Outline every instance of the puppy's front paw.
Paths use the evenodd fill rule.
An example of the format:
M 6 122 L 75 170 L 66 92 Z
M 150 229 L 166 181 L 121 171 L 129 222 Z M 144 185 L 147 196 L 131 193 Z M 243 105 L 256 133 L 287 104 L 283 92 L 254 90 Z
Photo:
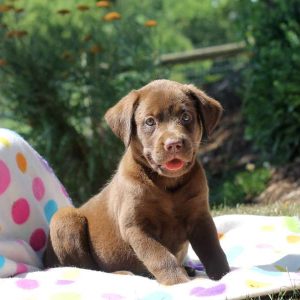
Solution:
M 170 271 L 165 273 L 165 274 L 158 279 L 156 280 L 160 281 L 158 282 L 164 285 L 172 285 L 189 282 L 190 280 L 183 270 L 180 268 L 179 268 L 174 272 Z
M 221 261 L 217 264 L 211 264 L 207 270 L 206 271 L 207 274 L 210 279 L 215 280 L 219 280 L 230 271 L 229 264 L 228 266 L 227 260 L 223 259 L 225 260 Z

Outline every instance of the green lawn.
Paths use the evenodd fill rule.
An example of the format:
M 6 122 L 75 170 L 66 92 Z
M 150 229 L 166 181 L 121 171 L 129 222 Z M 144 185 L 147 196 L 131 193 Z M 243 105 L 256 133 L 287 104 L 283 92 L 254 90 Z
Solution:
M 246 205 L 242 204 L 235 207 L 213 207 L 212 212 L 213 216 L 216 216 L 232 214 L 251 214 L 255 215 L 278 216 L 300 216 L 300 198 L 298 202 L 286 202 L 282 203 L 278 202 L 267 204 L 256 204 Z

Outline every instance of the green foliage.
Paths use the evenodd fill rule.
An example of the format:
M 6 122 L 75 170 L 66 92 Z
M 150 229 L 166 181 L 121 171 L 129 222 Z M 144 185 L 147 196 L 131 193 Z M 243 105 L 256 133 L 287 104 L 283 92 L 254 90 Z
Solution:
M 271 173 L 269 169 L 260 167 L 251 171 L 240 171 L 230 175 L 223 181 L 219 185 L 215 183 L 210 193 L 213 206 L 218 206 L 222 205 L 231 207 L 236 205 L 239 203 L 243 203 L 248 202 L 252 200 L 261 193 L 265 189 L 267 184 L 271 177 Z
M 98 190 L 112 172 L 122 148 L 120 143 L 112 135 L 102 118 L 105 111 L 130 90 L 141 86 L 155 77 L 153 39 L 154 28 L 145 27 L 134 12 L 124 10 L 122 6 L 112 6 L 108 8 L 96 7 L 94 0 L 85 1 L 89 9 L 85 11 L 79 9 L 75 1 L 63 6 L 60 1 L 17 1 L 18 7 L 24 8 L 24 12 L 18 13 L 12 9 L 0 15 L 0 40 L 0 58 L 2 62 L 0 69 L 0 81 L 1 91 L 0 106 L 5 107 L 4 111 L 7 125 L 14 121 L 14 128 L 26 137 L 42 155 L 47 158 L 70 193 L 75 202 L 79 203 L 85 200 Z M 104 16 L 108 17 L 107 12 L 115 11 L 121 14 L 121 19 L 116 15 L 114 20 L 103 20 Z
M 246 97 L 244 107 L 244 114 L 248 123 L 246 131 L 247 137 L 255 142 L 259 149 L 263 151 L 268 158 L 282 162 L 293 159 L 300 155 L 300 35 L 300 8 L 298 0 L 285 1 L 281 0 L 271 0 L 267 1 L 241 1 L 241 21 L 252 55 L 250 69 L 246 76 Z

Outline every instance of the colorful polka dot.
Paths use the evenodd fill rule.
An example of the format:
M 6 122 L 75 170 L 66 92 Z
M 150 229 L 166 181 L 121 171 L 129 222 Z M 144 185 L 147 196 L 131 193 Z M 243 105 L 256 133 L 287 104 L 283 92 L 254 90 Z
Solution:
M 269 244 L 263 243 L 259 243 L 261 244 L 257 244 L 256 247 L 262 249 L 269 249 L 273 248 L 273 246 Z
M 230 248 L 228 252 L 226 252 L 227 259 L 228 259 L 231 264 L 237 257 L 241 255 L 241 254 L 244 250 L 245 249 L 241 246 L 235 246 L 231 248 Z
M 289 230 L 294 233 L 300 233 L 300 223 L 298 219 L 294 217 L 285 217 L 284 220 L 284 224 L 288 229 Z
M 0 137 L 0 143 L 7 147 L 10 146 L 10 142 L 7 138 L 3 137 Z
M 126 299 L 122 296 L 117 294 L 109 293 L 105 293 L 107 294 L 102 294 L 101 297 L 102 299 L 111 300 L 119 300 Z M 148 299 L 149 298 L 145 298 L 143 299 L 145 300 L 145 299 L 150 300 L 150 298 Z M 158 298 L 161 299 L 165 299 L 163 298 Z M 154 300 L 154 298 L 152 299 Z
M 27 161 L 24 155 L 20 152 L 18 152 L 16 156 L 16 160 L 18 167 L 22 173 L 25 173 L 27 169 Z
M 171 295 L 168 294 L 168 293 L 161 291 L 157 291 L 155 292 L 154 292 L 150 294 L 143 298 L 143 300 L 170 300 L 172 299 Z
M 264 269 L 257 267 L 252 267 L 252 271 L 254 271 L 256 273 L 263 274 L 261 275 L 276 277 L 281 276 L 281 273 L 277 271 L 275 271 L 268 269 Z M 276 269 L 276 266 L 275 267 Z
M 226 285 L 224 284 L 220 284 L 209 288 L 197 287 L 193 288 L 190 293 L 190 295 L 197 296 L 197 297 L 214 296 L 219 295 L 224 293 L 226 289 Z
M 261 230 L 264 231 L 274 231 L 275 227 L 274 229 L 274 225 L 263 225 L 262 227 L 261 225 Z
M 28 201 L 24 198 L 21 198 L 19 199 L 13 203 L 11 212 L 13 221 L 17 224 L 19 225 L 24 223 L 28 220 L 30 213 L 30 209 Z
M 45 246 L 46 242 L 46 234 L 43 228 L 37 228 L 32 234 L 29 242 L 31 246 L 35 251 L 39 251 L 40 250 Z
M 80 300 L 81 298 L 80 294 L 75 292 L 62 292 L 55 294 L 49 299 L 54 300 Z
M 3 267 L 5 263 L 5 257 L 1 255 L 0 256 L 0 269 L 3 268 Z
M 288 243 L 292 244 L 299 243 L 300 241 L 300 236 L 290 235 L 288 237 L 287 235 L 287 239 L 286 237 Z
M 287 272 L 287 268 L 285 267 L 283 267 L 279 265 L 274 265 L 275 269 L 279 271 L 280 272 Z
M 71 284 L 75 282 L 74 280 L 57 280 L 56 283 L 58 285 L 67 285 Z
M 220 240 L 224 237 L 224 233 L 222 232 L 218 232 L 218 239 Z
M 37 281 L 32 279 L 21 279 L 16 281 L 16 284 L 19 288 L 29 290 L 37 288 L 39 285 Z
M 33 179 L 32 186 L 33 193 L 35 197 L 39 202 L 42 199 L 45 193 L 45 189 L 44 184 L 41 178 L 40 177 L 36 177 Z
M 246 280 L 246 285 L 251 288 L 262 288 L 266 287 L 270 285 L 270 283 L 256 281 L 254 280 Z
M 19 274 L 25 273 L 28 272 L 28 269 L 26 265 L 22 263 L 17 263 L 16 271 L 16 275 Z
M 0 195 L 4 193 L 8 187 L 11 181 L 11 178 L 10 173 L 8 168 L 4 162 L 5 161 L 0 160 Z
M 72 268 L 66 271 L 62 274 L 63 279 L 70 280 L 74 280 L 78 278 L 80 274 L 80 271 L 77 269 L 73 268 L 72 270 Z
M 48 223 L 50 223 L 51 219 L 54 214 L 58 209 L 58 207 L 56 201 L 55 201 L 51 199 L 52 200 L 49 200 L 46 204 L 44 208 L 44 213 Z
M 188 264 L 188 266 L 198 271 L 204 271 L 205 269 L 203 265 L 198 261 L 189 261 Z

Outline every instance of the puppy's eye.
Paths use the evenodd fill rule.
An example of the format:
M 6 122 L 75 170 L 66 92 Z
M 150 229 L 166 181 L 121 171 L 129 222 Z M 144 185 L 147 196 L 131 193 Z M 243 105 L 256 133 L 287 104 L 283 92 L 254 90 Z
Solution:
M 186 124 L 191 122 L 192 120 L 192 115 L 190 113 L 186 112 L 185 112 L 181 115 L 181 119 L 182 123 Z
M 152 117 L 148 117 L 145 121 L 146 125 L 151 127 L 157 124 L 156 123 L 156 122 L 154 118 Z

